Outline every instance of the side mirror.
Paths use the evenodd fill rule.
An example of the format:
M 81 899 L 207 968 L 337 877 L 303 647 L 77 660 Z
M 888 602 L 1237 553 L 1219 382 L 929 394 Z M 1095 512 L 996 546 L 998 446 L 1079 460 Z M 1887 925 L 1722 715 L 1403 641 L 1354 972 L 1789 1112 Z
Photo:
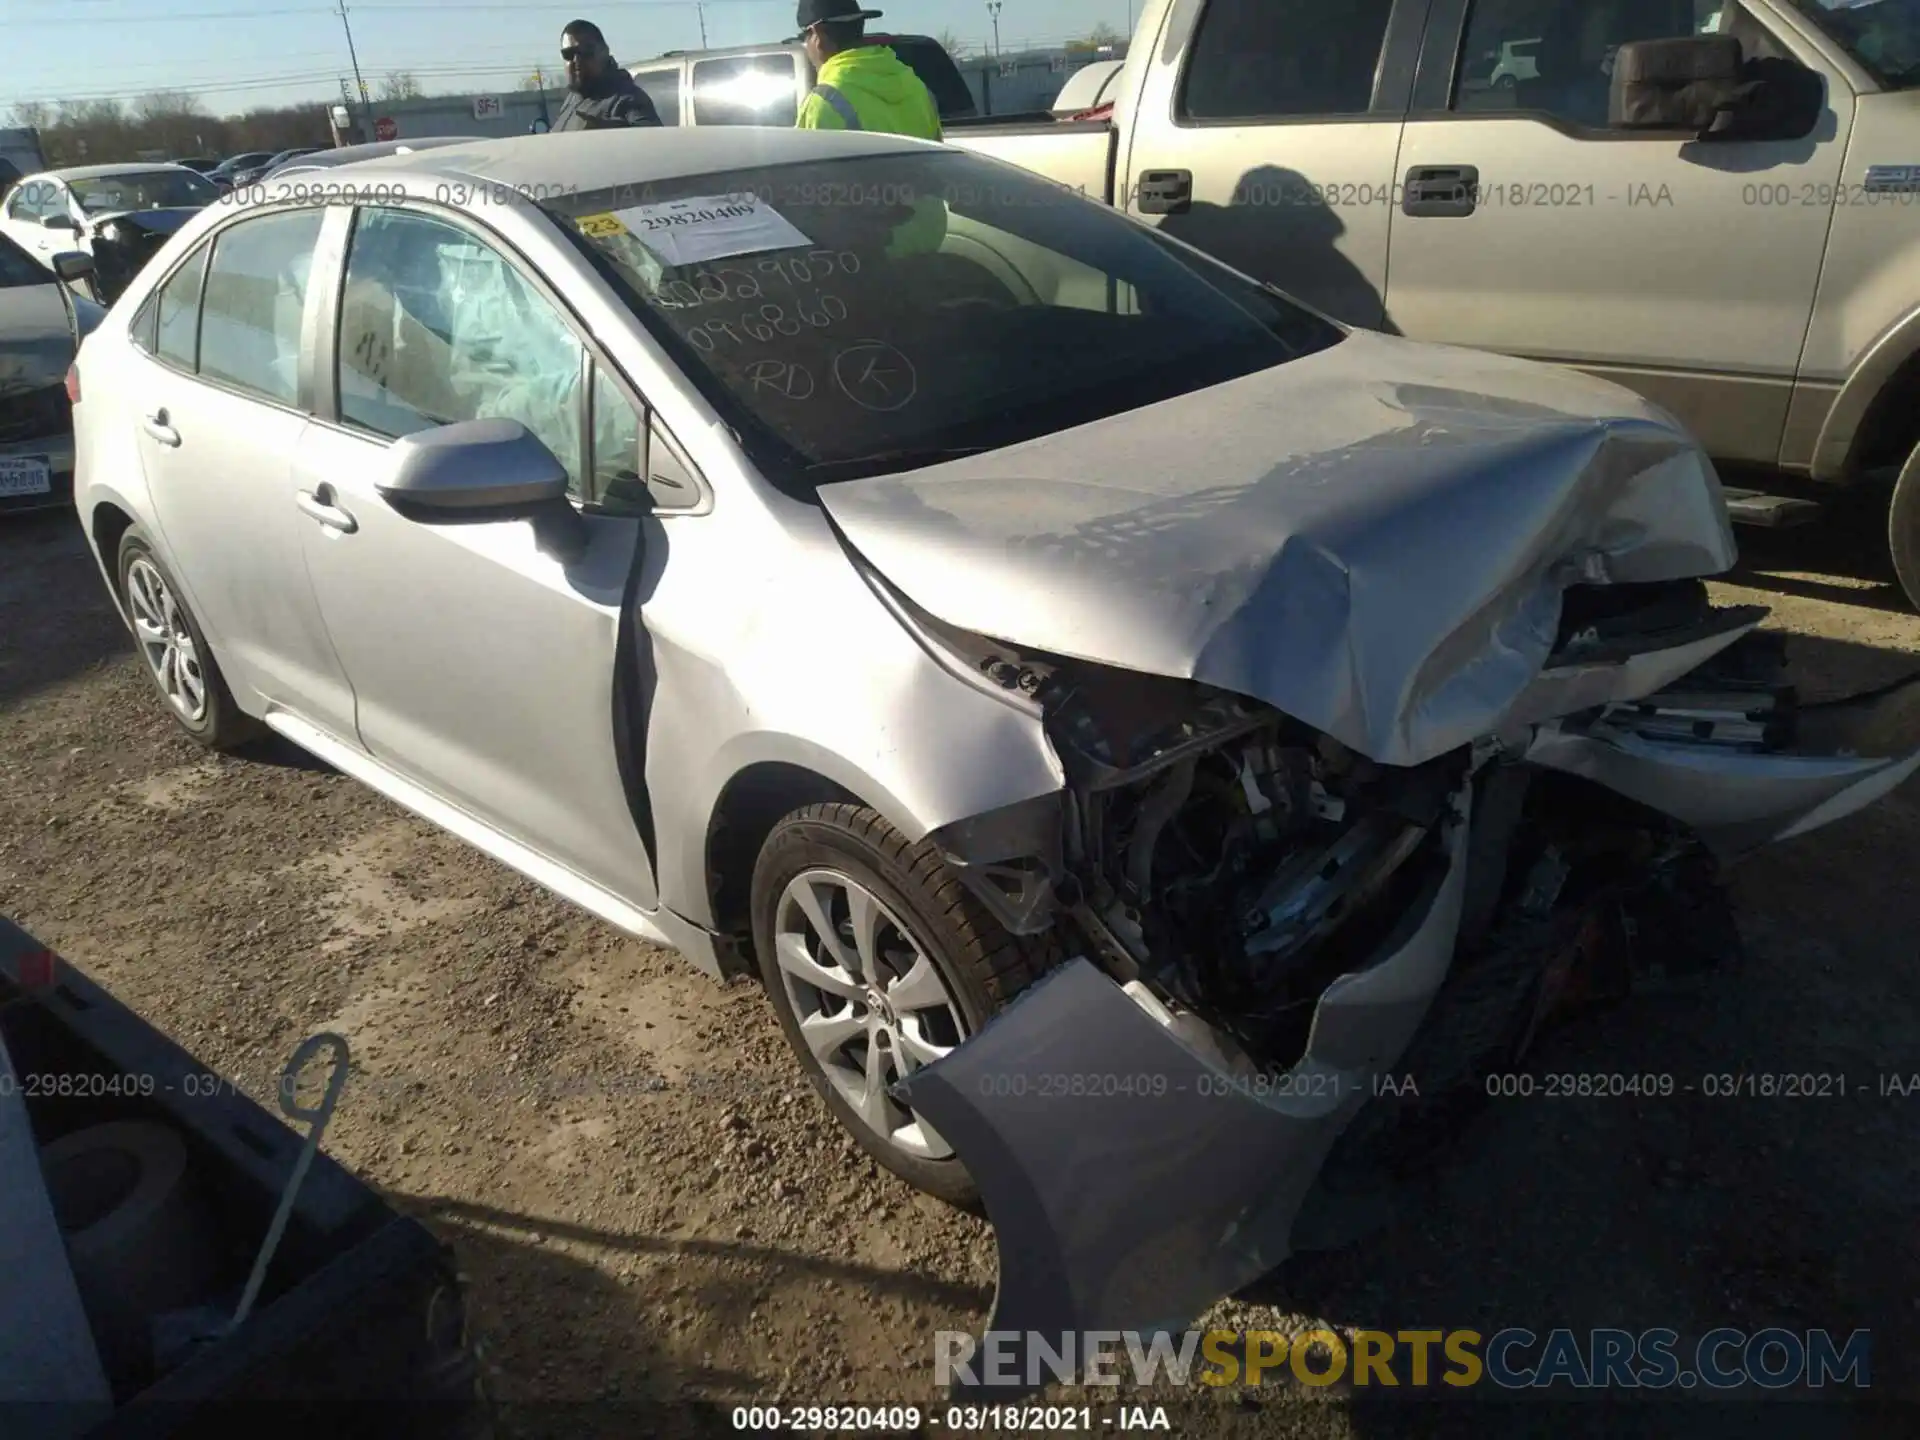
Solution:
M 89 278 L 95 274 L 94 260 L 90 254 L 80 251 L 67 251 L 53 255 L 51 263 L 52 269 L 60 279 L 69 283 L 75 283 Z
M 55 213 L 43 217 L 42 222 L 43 227 L 52 230 L 62 230 L 78 233 L 78 224 L 71 215 Z
M 590 533 L 568 499 L 569 476 L 565 467 L 546 445 L 516 420 L 483 419 L 459 422 L 403 437 L 393 445 L 394 465 L 391 474 L 375 488 L 402 513 L 429 523 L 489 522 L 525 518 L 533 523 L 540 548 L 570 564 L 583 553 Z
M 1817 72 L 1788 60 L 1771 58 L 1745 59 L 1739 38 L 1729 34 L 1703 34 L 1684 37 L 1627 43 L 1618 48 L 1612 72 L 1609 115 L 1611 129 L 1686 132 L 1701 140 L 1800 140 L 1814 131 L 1825 103 L 1824 84 Z

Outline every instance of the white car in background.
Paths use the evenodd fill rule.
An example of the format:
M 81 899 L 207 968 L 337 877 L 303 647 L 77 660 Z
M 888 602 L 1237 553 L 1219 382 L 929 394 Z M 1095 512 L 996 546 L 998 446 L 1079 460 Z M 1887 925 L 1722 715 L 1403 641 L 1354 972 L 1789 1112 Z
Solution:
M 7 194 L 0 211 L 0 229 L 49 270 L 56 254 L 80 251 L 94 259 L 93 298 L 109 304 L 176 230 L 222 196 L 216 185 L 191 167 L 167 163 L 133 163 L 63 168 L 24 176 Z

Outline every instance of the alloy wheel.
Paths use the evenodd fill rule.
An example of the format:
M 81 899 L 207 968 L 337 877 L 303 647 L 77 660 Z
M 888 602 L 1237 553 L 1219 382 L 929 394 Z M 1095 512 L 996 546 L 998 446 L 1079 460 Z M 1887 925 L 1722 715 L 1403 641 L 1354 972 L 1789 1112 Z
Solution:
M 793 878 L 780 897 L 774 927 L 775 961 L 804 1042 L 831 1084 L 865 1125 L 905 1152 L 924 1159 L 945 1160 L 954 1152 L 929 1124 L 887 1092 L 897 1080 L 942 1058 L 967 1036 L 960 1006 L 924 947 L 888 907 L 863 885 L 836 870 L 814 869 Z
M 140 648 L 165 698 L 178 715 L 190 725 L 198 725 L 206 715 L 208 700 L 207 684 L 194 638 L 181 608 L 157 566 L 144 555 L 133 560 L 127 571 L 127 596 Z

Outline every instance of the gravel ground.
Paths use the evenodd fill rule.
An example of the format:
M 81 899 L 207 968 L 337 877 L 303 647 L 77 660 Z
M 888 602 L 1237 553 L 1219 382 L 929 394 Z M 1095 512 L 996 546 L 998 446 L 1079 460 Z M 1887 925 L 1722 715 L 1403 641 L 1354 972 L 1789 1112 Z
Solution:
M 672 954 L 622 936 L 324 767 L 272 746 L 247 759 L 206 758 L 169 725 L 68 515 L 0 521 L 0 909 L 264 1103 L 280 1064 L 305 1035 L 331 1028 L 350 1038 L 358 1068 L 327 1138 L 333 1154 L 459 1249 L 495 1395 L 508 1400 L 620 1400 L 624 1409 L 571 1411 L 566 1432 L 672 1434 L 739 1402 L 934 1403 L 931 1332 L 981 1325 L 992 1297 L 995 1247 L 988 1227 L 912 1193 L 861 1156 L 799 1083 L 769 1009 L 753 985 L 715 986 Z M 1297 1330 L 1308 1322 L 1371 1328 L 1808 1327 L 1873 1330 L 1874 1393 L 1920 1396 L 1910 1356 L 1920 1335 L 1914 1196 L 1920 1193 L 1920 1101 L 1879 1095 L 1879 1076 L 1920 1072 L 1914 849 L 1920 797 L 1912 786 L 1867 814 L 1747 863 L 1736 882 L 1749 966 L 1695 999 L 1644 1000 L 1556 1035 L 1537 1063 L 1545 1071 L 1845 1074 L 1846 1099 L 1518 1099 L 1498 1102 L 1387 1231 L 1357 1251 L 1295 1261 L 1251 1300 L 1223 1305 L 1214 1320 Z M 1872 565 L 1873 534 L 1841 529 L 1755 543 L 1728 598 L 1772 603 L 1811 693 L 1863 688 L 1920 666 L 1920 625 Z M 1542 1429 L 1539 1406 L 1415 1406 L 1335 1388 L 1172 1412 L 1177 1433 L 1214 1433 L 1228 1417 L 1263 1434 L 1373 1437 L 1442 1427 Z M 1854 1433 L 1887 1432 L 1861 1413 Z

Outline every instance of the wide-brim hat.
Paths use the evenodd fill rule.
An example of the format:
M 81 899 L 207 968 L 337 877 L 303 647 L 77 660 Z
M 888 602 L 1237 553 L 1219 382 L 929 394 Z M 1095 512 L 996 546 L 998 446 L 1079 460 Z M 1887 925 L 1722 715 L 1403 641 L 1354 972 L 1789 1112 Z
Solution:
M 819 23 L 877 19 L 883 15 L 879 10 L 858 8 L 853 0 L 798 0 L 796 20 L 800 32 L 793 37 L 794 42 L 802 39 L 809 28 Z

